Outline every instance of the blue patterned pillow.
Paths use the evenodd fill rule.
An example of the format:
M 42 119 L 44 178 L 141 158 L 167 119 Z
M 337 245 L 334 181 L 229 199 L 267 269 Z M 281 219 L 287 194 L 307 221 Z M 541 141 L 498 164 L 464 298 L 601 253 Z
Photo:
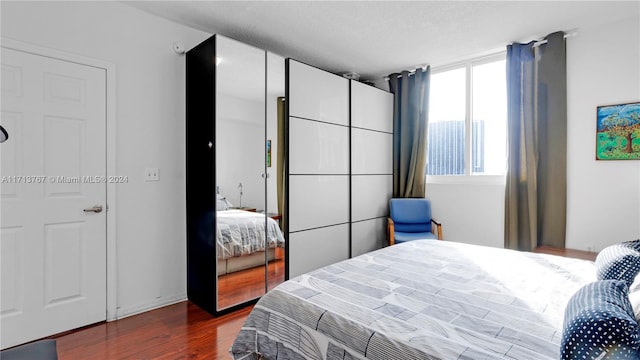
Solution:
M 569 301 L 565 313 L 561 351 L 561 359 L 565 360 L 582 359 L 638 359 L 638 351 L 640 347 L 640 328 L 635 319 L 628 296 L 628 289 L 625 282 L 616 280 L 604 280 L 589 284 L 578 290 Z
M 622 280 L 626 282 L 627 286 L 631 286 L 636 276 L 640 271 L 640 240 L 634 240 L 610 246 L 602 250 L 598 255 L 595 262 L 596 266 L 597 274 L 598 279 L 603 280 L 611 279 L 612 280 Z

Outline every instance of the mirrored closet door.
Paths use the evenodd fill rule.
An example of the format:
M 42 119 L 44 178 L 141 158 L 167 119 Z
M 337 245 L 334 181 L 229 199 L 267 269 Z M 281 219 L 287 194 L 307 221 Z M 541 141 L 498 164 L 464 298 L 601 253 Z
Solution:
M 281 230 L 282 209 L 278 205 L 277 175 L 280 162 L 279 152 L 277 111 L 278 99 L 284 96 L 284 59 L 252 46 L 218 35 L 214 36 L 187 52 L 187 190 L 188 296 L 191 301 L 213 314 L 225 312 L 259 298 L 270 288 L 284 281 L 284 237 Z
M 225 202 L 216 208 L 217 266 L 217 288 L 218 296 L 217 309 L 221 310 L 261 296 L 265 293 L 266 269 L 267 258 L 265 252 L 266 239 L 264 235 L 266 202 L 265 183 L 265 55 L 265 51 L 222 36 L 216 37 L 215 139 L 217 201 Z

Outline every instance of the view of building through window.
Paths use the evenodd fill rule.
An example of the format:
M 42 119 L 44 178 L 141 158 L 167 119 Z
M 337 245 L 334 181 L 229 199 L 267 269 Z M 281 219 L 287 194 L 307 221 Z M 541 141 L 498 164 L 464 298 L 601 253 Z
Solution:
M 506 172 L 506 120 L 507 116 L 506 99 L 506 68 L 504 57 L 490 61 L 471 61 L 456 68 L 433 73 L 431 77 L 430 94 L 427 165 L 427 175 L 500 175 Z

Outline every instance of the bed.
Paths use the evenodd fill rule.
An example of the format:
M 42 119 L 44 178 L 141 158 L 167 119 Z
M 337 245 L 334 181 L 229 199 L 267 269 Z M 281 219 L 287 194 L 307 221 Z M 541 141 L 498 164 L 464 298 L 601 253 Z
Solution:
M 442 241 L 413 241 L 388 247 L 331 265 L 289 280 L 263 296 L 255 306 L 236 338 L 230 351 L 234 359 L 474 359 L 559 359 L 563 331 L 563 318 L 568 301 L 577 290 L 597 280 L 594 262 L 589 261 Z
M 218 275 L 230 273 L 258 266 L 264 266 L 265 260 L 265 251 L 267 251 L 268 260 L 272 262 L 276 258 L 275 249 L 284 247 L 284 238 L 278 223 L 270 217 L 266 217 L 267 231 L 265 232 L 265 214 L 235 209 L 216 211 L 216 234 L 218 270 Z M 265 249 L 265 233 L 268 239 L 268 245 Z

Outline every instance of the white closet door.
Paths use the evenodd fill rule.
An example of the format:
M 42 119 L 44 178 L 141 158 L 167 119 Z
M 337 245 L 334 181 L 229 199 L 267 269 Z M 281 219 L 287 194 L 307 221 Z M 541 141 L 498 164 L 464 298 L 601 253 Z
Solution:
M 305 231 L 301 231 L 289 234 L 289 273 L 290 279 L 294 277 L 330 264 L 349 258 L 349 242 L 347 241 L 349 237 L 349 224 L 338 225 Z
M 360 128 L 374 130 L 387 133 L 393 133 L 393 94 L 363 83 L 351 81 L 351 107 L 352 111 L 351 118 L 351 126 L 355 128 Z
M 351 81 L 351 185 L 352 191 L 351 196 L 352 246 L 351 251 L 353 256 L 377 249 L 386 243 L 386 228 L 388 212 L 388 202 L 392 195 L 393 180 L 392 176 L 393 134 L 393 94 L 358 82 Z
M 383 218 L 379 218 L 363 221 L 354 222 L 352 225 L 352 255 L 353 257 L 372 251 L 379 249 L 387 242 L 387 217 Z
M 289 143 L 288 154 L 289 159 L 288 180 L 288 216 L 289 276 L 292 277 L 349 257 L 350 244 L 349 224 L 350 220 L 349 203 L 350 198 L 349 111 L 349 81 L 343 78 L 293 60 L 289 59 L 287 68 L 288 72 L 288 114 Z
M 346 126 L 349 126 L 349 84 L 348 80 L 314 67 L 290 59 L 289 64 L 289 116 L 300 118 L 309 119 Z
M 289 201 L 289 220 L 290 224 L 289 228 L 290 232 L 299 231 L 345 223 L 349 223 L 349 177 L 341 175 L 328 176 L 308 175 L 306 176 L 290 176 L 289 191 L 292 195 Z
M 291 150 L 289 155 L 290 163 L 290 174 L 302 175 L 311 174 L 349 174 L 349 157 L 344 155 L 349 153 L 349 127 L 336 125 L 315 121 L 296 118 L 290 118 L 290 133 L 295 135 L 290 137 L 290 148 L 296 151 Z
M 104 320 L 106 314 L 106 70 L 9 49 L 2 47 L 2 123 L 9 133 L 9 140 L 1 145 L 2 201 L 0 245 L 1 261 L 1 305 L 0 320 L 1 347 L 5 348 Z M 82 211 L 100 205 L 103 211 Z
M 393 135 L 389 133 L 355 128 L 352 128 L 352 174 L 389 174 L 392 167 L 392 159 Z
M 358 221 L 381 217 L 386 217 L 388 214 L 388 202 L 392 195 L 393 180 L 392 175 L 353 175 L 351 179 L 352 183 L 352 221 Z

